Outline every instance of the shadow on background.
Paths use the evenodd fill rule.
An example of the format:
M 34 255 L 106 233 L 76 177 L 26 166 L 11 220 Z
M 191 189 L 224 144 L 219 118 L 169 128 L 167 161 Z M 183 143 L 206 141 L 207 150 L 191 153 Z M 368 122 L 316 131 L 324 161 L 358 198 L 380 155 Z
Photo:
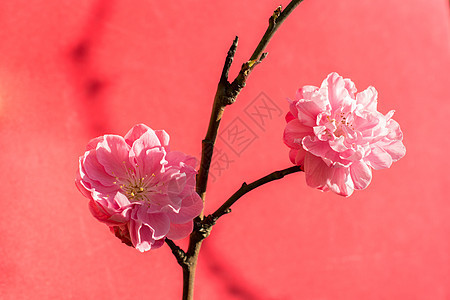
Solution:
M 202 245 L 201 253 L 200 255 L 208 270 L 213 276 L 218 285 L 222 286 L 231 299 L 254 300 L 275 300 L 272 298 L 268 298 L 266 290 L 261 287 L 256 287 L 246 280 L 245 277 L 240 274 L 241 272 L 233 268 L 233 264 L 225 260 L 220 256 L 220 252 L 211 245 L 208 240 L 205 240 Z
M 98 41 L 103 33 L 105 22 L 112 11 L 112 1 L 100 0 L 92 6 L 93 7 L 80 36 L 69 49 L 68 61 L 74 82 L 75 88 L 79 96 L 80 101 L 75 104 L 78 109 L 85 126 L 87 135 L 92 137 L 104 134 L 110 130 L 110 124 L 108 116 L 105 109 L 108 104 L 105 95 L 107 84 L 106 76 L 99 69 L 95 62 L 96 60 L 95 54 Z

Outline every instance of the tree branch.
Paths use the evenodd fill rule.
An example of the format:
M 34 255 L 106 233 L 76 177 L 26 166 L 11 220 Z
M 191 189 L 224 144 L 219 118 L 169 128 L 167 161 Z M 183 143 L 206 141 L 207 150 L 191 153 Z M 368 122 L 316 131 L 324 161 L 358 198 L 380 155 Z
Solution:
M 280 179 L 289 174 L 290 174 L 302 171 L 299 166 L 294 166 L 285 169 L 273 172 L 249 184 L 244 182 L 239 190 L 238 190 L 220 207 L 212 214 L 204 219 L 210 219 L 214 223 L 222 216 L 227 213 L 231 212 L 231 206 L 239 199 L 247 193 L 260 186 L 272 181 Z
M 226 95 L 230 85 L 228 79 L 229 70 L 232 64 L 238 43 L 238 37 L 236 36 L 228 52 L 217 89 L 214 100 L 208 128 L 205 138 L 202 142 L 202 156 L 196 182 L 196 191 L 202 198 L 204 200 L 211 161 L 213 155 L 214 147 L 220 123 L 225 106 L 224 104 Z
M 261 62 L 268 54 L 263 52 L 274 34 L 280 26 L 289 15 L 303 0 L 292 0 L 286 8 L 282 11 L 281 6 L 277 7 L 273 14 L 269 19 L 269 25 L 266 31 L 249 60 L 243 64 L 240 71 L 234 80 L 230 83 L 228 79 L 229 70 L 232 64 L 238 43 L 238 37 L 236 36 L 228 52 L 216 92 L 207 133 L 205 138 L 202 142 L 202 154 L 200 166 L 197 176 L 197 183 L 196 188 L 197 192 L 204 201 L 211 160 L 213 155 L 216 138 L 220 123 L 225 107 L 235 102 L 237 97 L 242 89 L 245 85 L 248 77 L 253 68 Z
M 263 60 L 268 54 L 263 52 L 273 35 L 278 28 L 299 3 L 304 0 L 292 0 L 284 11 L 281 10 L 281 6 L 277 8 L 269 20 L 269 26 L 254 52 L 249 60 L 243 64 L 239 73 L 234 80 L 230 83 L 228 79 L 229 71 L 235 55 L 238 43 L 238 37 L 235 38 L 228 52 L 215 95 L 208 129 L 205 138 L 202 142 L 202 151 L 200 167 L 197 176 L 196 191 L 201 197 L 204 204 L 208 177 L 216 139 L 220 123 L 225 107 L 235 102 L 237 97 L 244 86 L 249 75 L 253 68 Z M 242 187 L 223 205 L 224 207 L 211 216 L 203 219 L 203 210 L 200 216 L 194 219 L 194 229 L 190 236 L 189 246 L 182 261 L 187 263 L 183 265 L 183 300 L 193 300 L 193 293 L 195 273 L 198 257 L 202 242 L 209 234 L 216 220 L 222 215 L 229 211 L 229 207 L 243 195 L 258 186 L 270 181 L 281 178 L 286 175 L 298 171 L 300 171 L 292 168 L 272 173 L 274 177 L 259 179 L 267 182 L 256 182 Z M 168 244 L 177 258 L 182 256 L 174 244 L 171 246 L 170 239 Z
M 171 240 L 166 238 L 165 241 L 172 251 L 172 252 L 180 266 L 184 269 L 184 268 L 188 267 L 188 263 L 186 253 L 178 246 Z
M 261 56 L 266 47 L 274 34 L 278 28 L 285 20 L 289 15 L 303 0 L 296 0 L 290 2 L 288 6 L 283 10 L 281 10 L 281 6 L 277 7 L 273 14 L 269 20 L 269 25 L 266 31 L 254 52 L 249 60 L 254 60 Z

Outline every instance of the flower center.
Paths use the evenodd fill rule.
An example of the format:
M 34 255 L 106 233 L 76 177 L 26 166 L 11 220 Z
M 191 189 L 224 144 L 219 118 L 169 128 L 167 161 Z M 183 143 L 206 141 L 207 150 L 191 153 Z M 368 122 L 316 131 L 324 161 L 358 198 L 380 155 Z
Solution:
M 326 124 L 326 126 L 330 134 L 334 134 L 335 137 L 342 137 L 340 136 L 348 137 L 348 135 L 349 131 L 353 131 L 354 129 L 350 119 L 352 114 L 348 113 L 341 112 L 335 114 L 333 119 L 327 116 L 328 124 Z
M 145 200 L 149 200 L 147 196 L 148 192 L 147 191 L 148 184 L 144 179 L 146 178 L 129 178 L 125 184 L 121 186 L 122 189 L 130 200 L 132 202 L 140 201 Z
M 121 180 L 117 177 L 114 183 L 119 185 L 120 188 L 131 202 L 135 202 L 142 201 L 150 202 L 150 195 L 153 193 L 157 193 L 158 189 L 161 185 L 154 181 L 156 177 L 154 173 L 150 175 L 139 176 L 140 174 L 138 167 L 140 167 L 136 164 L 136 170 L 126 170 L 127 178 Z

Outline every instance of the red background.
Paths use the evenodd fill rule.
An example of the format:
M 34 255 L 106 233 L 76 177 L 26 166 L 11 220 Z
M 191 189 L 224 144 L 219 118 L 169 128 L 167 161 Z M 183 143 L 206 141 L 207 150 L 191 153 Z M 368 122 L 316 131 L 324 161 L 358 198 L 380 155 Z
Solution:
M 245 181 L 252 181 L 272 171 L 290 166 L 287 147 L 282 143 L 283 116 L 273 116 L 262 130 L 244 112 L 263 91 L 285 113 L 288 109 L 286 98 L 293 97 L 296 89 L 305 84 L 318 85 L 332 70 L 353 79 L 360 91 L 373 84 L 379 92 L 379 108 L 383 113 L 396 108 L 395 118 L 401 125 L 408 154 L 390 169 L 375 172 L 370 188 L 345 198 L 306 187 L 304 174 L 296 174 L 264 186 L 241 199 L 230 214 L 222 218 L 202 247 L 196 284 L 196 299 L 450 299 L 450 206 L 446 195 L 449 184 L 448 136 L 450 48 L 449 8 L 446 0 L 375 1 L 363 0 L 307 0 L 298 7 L 280 29 L 268 47 L 269 55 L 254 71 L 237 102 L 226 110 L 221 129 L 238 117 L 259 137 L 238 157 L 219 139 L 217 146 L 235 161 L 209 185 L 206 212 L 212 212 Z M 143 122 L 155 129 L 165 129 L 171 136 L 171 148 L 198 156 L 208 122 L 212 100 L 226 53 L 235 35 L 240 37 L 239 47 L 231 74 L 235 75 L 242 62 L 249 57 L 266 28 L 268 18 L 280 1 L 41 1 L 0 1 L 0 191 L 2 207 L 0 211 L 0 299 L 181 299 L 181 270 L 167 247 L 143 254 L 122 244 L 89 214 L 85 198 L 75 189 L 74 181 L 78 159 L 89 139 L 107 133 L 124 134 L 136 123 Z

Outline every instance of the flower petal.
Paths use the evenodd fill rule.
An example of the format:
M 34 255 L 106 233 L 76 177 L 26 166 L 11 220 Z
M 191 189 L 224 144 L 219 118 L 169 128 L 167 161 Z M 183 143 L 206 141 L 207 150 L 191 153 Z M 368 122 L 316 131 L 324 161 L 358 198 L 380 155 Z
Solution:
M 172 152 L 168 152 L 165 158 L 168 162 L 168 166 L 177 166 L 182 167 L 186 165 L 191 166 L 189 167 L 195 168 L 197 164 L 197 159 L 194 157 L 178 151 L 170 151 Z
M 321 107 L 321 103 L 318 103 L 318 101 L 306 100 L 301 100 L 296 103 L 296 107 L 298 111 L 298 118 L 301 123 L 306 126 L 311 127 L 316 125 L 317 117 L 317 115 L 323 111 L 323 108 Z
M 306 181 L 310 187 L 317 188 L 322 190 L 326 190 L 327 184 L 329 180 L 334 172 L 333 168 L 327 166 L 323 160 L 319 157 L 315 156 L 308 152 L 305 156 L 304 162 L 304 166 Z
M 130 148 L 125 141 L 121 136 L 111 135 L 105 135 L 103 141 L 98 144 L 96 151 L 96 155 L 99 163 L 104 167 L 106 172 L 110 175 L 117 178 L 124 179 L 128 177 L 128 172 L 133 168 L 129 162 L 129 152 Z
M 366 110 L 373 111 L 377 111 L 377 98 L 378 94 L 375 88 L 371 86 L 365 90 L 361 92 L 356 95 L 356 101 L 357 105 L 361 105 L 362 108 Z
M 312 127 L 309 127 L 304 125 L 297 119 L 295 119 L 288 123 L 284 131 L 283 138 L 284 143 L 289 147 L 294 149 L 298 149 L 302 148 L 302 140 L 305 136 L 313 134 L 313 132 Z
M 344 167 L 336 167 L 330 180 L 328 185 L 331 190 L 337 194 L 343 196 L 347 197 L 351 195 L 353 193 L 354 189 L 354 184 L 351 178 L 349 169 Z
M 406 149 L 404 145 L 401 141 L 395 141 L 391 143 L 383 146 L 383 148 L 391 157 L 393 162 L 396 162 L 406 154 Z
M 161 145 L 166 148 L 167 148 L 167 151 L 169 151 L 169 145 L 170 137 L 167 133 L 166 131 L 162 130 L 155 130 L 155 133 L 159 140 Z
M 370 168 L 364 162 L 360 161 L 353 163 L 350 167 L 350 174 L 354 184 L 355 189 L 361 190 L 366 188 L 370 183 L 372 178 L 372 172 Z
M 132 219 L 138 220 L 144 224 L 149 226 L 154 231 L 152 236 L 155 240 L 163 238 L 167 233 L 170 227 L 170 222 L 169 218 L 166 214 L 162 213 L 148 213 L 148 207 L 144 205 L 140 205 L 138 209 L 136 214 L 132 215 Z
M 100 137 L 95 138 L 89 141 L 88 145 L 86 147 L 86 151 L 93 150 L 91 149 L 96 149 L 97 145 L 104 140 L 104 136 L 100 136 Z
M 186 237 L 192 232 L 193 228 L 193 221 L 189 221 L 189 222 L 181 224 L 177 224 L 171 223 L 170 229 L 166 237 L 174 240 L 181 239 Z
M 138 124 L 134 126 L 133 127 L 133 128 L 129 130 L 127 134 L 124 137 L 125 140 L 130 147 L 131 147 L 134 142 L 135 141 L 143 135 L 141 134 L 143 134 L 149 130 L 151 130 L 151 128 L 144 124 Z
M 195 192 L 185 197 L 182 201 L 181 207 L 178 212 L 171 211 L 173 212 L 168 213 L 171 222 L 176 224 L 185 223 L 193 219 L 199 215 L 203 209 L 203 202 L 200 196 Z
M 350 96 L 348 91 L 346 88 L 346 84 L 343 78 L 334 72 L 329 74 L 327 78 L 323 81 L 321 88 L 326 88 L 328 95 L 328 99 L 332 109 L 336 109 L 340 107 L 344 98 Z
M 103 165 L 100 164 L 97 158 L 96 151 L 91 149 L 90 151 L 86 152 L 84 156 L 80 158 L 80 164 L 79 168 L 81 176 L 84 180 L 89 179 L 97 181 L 102 185 L 106 187 L 115 185 L 116 180 L 114 177 L 107 173 Z M 89 178 L 85 178 L 84 174 Z
M 355 99 L 355 95 L 354 95 L 357 91 L 356 87 L 352 80 L 348 79 L 344 79 L 345 85 L 345 90 L 346 88 L 352 98 Z
M 383 169 L 388 168 L 391 166 L 393 161 L 391 156 L 384 150 L 377 146 L 374 146 L 368 156 L 365 157 L 364 161 L 373 168 L 377 170 L 379 169 Z
M 300 100 L 304 99 L 307 100 L 311 100 L 315 92 L 319 90 L 319 88 L 315 86 L 307 85 L 299 89 L 296 94 L 296 100 Z
M 327 165 L 332 165 L 347 166 L 351 164 L 351 161 L 349 161 L 340 157 L 338 152 L 334 151 L 330 146 L 328 142 L 319 140 L 315 140 L 310 136 L 306 136 L 303 140 L 303 148 L 314 155 L 322 158 Z

